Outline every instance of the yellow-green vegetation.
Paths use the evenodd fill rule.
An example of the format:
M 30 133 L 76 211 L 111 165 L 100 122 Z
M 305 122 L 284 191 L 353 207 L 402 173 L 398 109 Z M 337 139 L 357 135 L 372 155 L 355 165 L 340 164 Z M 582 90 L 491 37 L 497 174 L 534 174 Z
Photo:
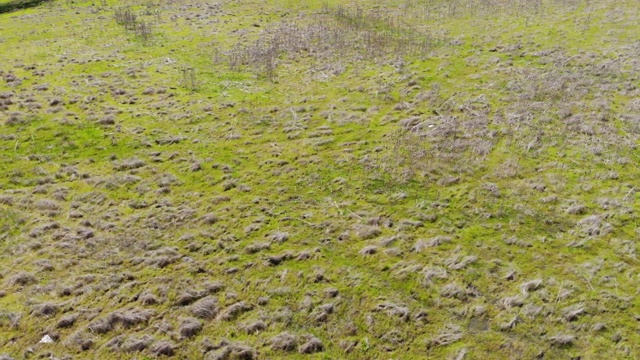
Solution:
M 359 0 L 79 1 L 51 1 L 21 9 L 0 7 L 0 67 L 0 359 L 45 358 L 72 359 L 145 359 L 171 357 L 182 359 L 635 359 L 640 357 L 637 242 L 640 115 L 640 17 L 637 0 L 534 0 Z

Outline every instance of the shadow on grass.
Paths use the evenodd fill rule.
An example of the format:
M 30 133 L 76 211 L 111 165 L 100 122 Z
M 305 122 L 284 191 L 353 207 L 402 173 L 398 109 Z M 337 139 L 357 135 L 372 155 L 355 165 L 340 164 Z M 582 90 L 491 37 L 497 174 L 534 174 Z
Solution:
M 51 0 L 10 0 L 12 1 L 0 3 L 0 14 L 11 12 L 17 10 L 29 8 L 34 7 L 42 3 L 46 2 Z

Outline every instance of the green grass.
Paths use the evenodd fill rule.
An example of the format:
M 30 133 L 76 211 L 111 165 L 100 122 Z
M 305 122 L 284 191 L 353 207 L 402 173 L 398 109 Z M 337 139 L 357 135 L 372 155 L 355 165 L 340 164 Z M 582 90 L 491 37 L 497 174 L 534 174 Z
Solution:
M 254 358 L 409 359 L 636 358 L 640 352 L 635 328 L 638 219 L 638 68 L 636 39 L 640 24 L 634 2 L 546 0 L 540 3 L 510 0 L 497 7 L 478 2 L 352 1 L 226 1 L 210 3 L 189 0 L 176 3 L 121 1 L 71 3 L 56 1 L 0 15 L 0 236 L 0 353 L 19 359 L 29 347 L 38 356 L 50 353 L 59 358 L 164 358 L 157 346 L 170 341 L 175 358 L 212 358 L 226 350 L 228 359 L 240 358 L 234 345 L 211 351 L 204 343 L 245 345 Z M 180 338 L 182 320 L 194 317 L 190 306 L 175 303 L 184 293 L 217 298 L 219 315 L 241 300 L 251 307 L 227 321 L 217 316 L 200 320 L 203 328 L 191 339 Z M 148 41 L 114 22 L 114 9 L 132 7 L 138 23 L 151 23 L 152 35 Z M 418 54 L 397 47 L 404 40 L 425 34 L 438 40 Z M 130 326 L 116 318 L 132 309 L 155 311 L 148 319 Z M 286 331 L 298 339 L 290 350 L 278 350 L 271 340 Z M 310 334 L 324 345 L 312 354 L 301 354 Z M 346 26 L 333 10 L 341 4 L 358 26 Z M 137 353 L 126 347 L 144 335 L 152 340 Z M 104 333 L 92 331 L 100 318 L 113 322 Z M 246 326 L 259 320 L 267 326 L 258 332 L 246 332 Z M 233 54 L 246 56 L 248 63 L 231 68 Z M 185 68 L 193 69 L 196 84 L 184 84 Z M 61 318 L 77 313 L 73 325 L 59 326 Z M 224 289 L 207 292 L 207 283 L 220 282 Z M 151 293 L 159 302 L 145 305 L 140 299 Z M 56 339 L 53 344 L 38 344 L 44 333 Z M 525 290 L 522 285 L 540 279 L 540 287 Z M 256 53 L 261 43 L 275 53 Z M 567 335 L 570 343 L 559 344 L 556 335 Z M 271 72 L 265 72 L 265 61 L 275 61 Z M 55 310 L 42 313 L 43 303 Z M 21 282 L 24 272 L 34 277 Z

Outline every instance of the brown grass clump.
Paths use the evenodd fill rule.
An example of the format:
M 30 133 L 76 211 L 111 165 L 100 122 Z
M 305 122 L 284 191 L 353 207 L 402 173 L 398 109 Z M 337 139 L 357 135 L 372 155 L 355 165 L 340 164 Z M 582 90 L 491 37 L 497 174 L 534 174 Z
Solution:
M 80 316 L 80 314 L 78 313 L 70 313 L 72 314 L 67 314 L 61 317 L 57 324 L 56 325 L 57 328 L 67 328 L 72 327 Z
M 378 247 L 374 245 L 369 245 L 360 250 L 359 253 L 366 256 L 367 255 L 373 255 L 377 253 L 378 251 Z
M 306 335 L 305 338 L 306 342 L 299 346 L 298 351 L 301 354 L 310 354 L 324 351 L 324 346 L 321 340 L 314 336 L 310 335 Z
M 185 339 L 190 338 L 195 336 L 202 330 L 203 326 L 201 322 L 197 319 L 193 318 L 187 318 L 182 320 L 179 330 L 181 338 Z
M 211 281 L 213 282 L 208 282 L 203 284 L 203 286 L 206 292 L 211 294 L 216 293 L 224 289 L 225 287 L 224 283 L 223 283 L 219 281 Z
M 20 326 L 20 322 L 22 318 L 22 314 L 21 313 L 13 312 L 0 312 L 0 326 L 15 330 L 19 328 Z
M 131 170 L 140 168 L 146 166 L 146 162 L 140 159 L 136 158 L 131 158 L 115 164 L 113 168 L 117 171 Z
M 245 252 L 249 254 L 254 254 L 264 250 L 269 250 L 271 246 L 271 243 L 267 242 L 255 242 L 245 247 Z
M 190 306 L 190 310 L 193 315 L 198 318 L 203 319 L 212 319 L 218 314 L 219 310 L 218 303 L 216 297 L 209 296 L 199 300 Z
M 525 298 L 522 296 L 517 295 L 515 296 L 501 298 L 498 302 L 499 307 L 506 309 L 509 309 L 515 307 L 522 307 L 524 304 Z
M 266 260 L 267 264 L 271 266 L 275 266 L 280 265 L 283 261 L 288 260 L 293 258 L 293 254 L 289 252 L 285 252 L 285 253 L 278 255 L 271 255 L 266 257 Z
M 41 271 L 53 271 L 55 268 L 51 262 L 49 260 L 45 259 L 40 259 L 34 262 L 34 263 L 39 269 Z
M 63 342 L 68 345 L 75 346 L 82 351 L 87 351 L 91 349 L 95 344 L 94 338 L 89 334 L 82 330 L 75 332 Z
M 39 304 L 32 307 L 31 314 L 37 316 L 45 317 L 49 317 L 56 314 L 58 311 L 60 307 L 58 304 L 48 303 L 42 303 L 44 304 Z
M 176 306 L 184 306 L 188 305 L 201 298 L 204 295 L 200 292 L 191 291 L 188 291 L 181 293 L 177 298 L 175 302 Z
M 252 308 L 252 306 L 242 301 L 231 305 L 224 309 L 218 316 L 218 320 L 228 321 L 234 319 L 239 315 L 244 312 L 250 311 Z
M 139 300 L 143 305 L 148 306 L 158 304 L 162 301 L 151 292 L 145 292 L 139 296 Z
M 267 328 L 267 324 L 263 321 L 262 320 L 259 320 L 246 324 L 242 327 L 244 331 L 248 333 L 249 334 L 255 334 L 266 329 Z
M 155 315 L 155 311 L 142 309 L 131 309 L 126 311 L 117 311 L 112 313 L 107 317 L 98 319 L 88 325 L 88 330 L 92 332 L 92 333 L 101 334 L 107 333 L 111 331 L 119 324 L 126 329 L 130 328 L 134 326 L 148 322 L 151 317 Z
M 520 287 L 523 294 L 527 294 L 528 293 L 539 289 L 542 287 L 543 281 L 540 279 L 536 279 L 523 283 Z
M 10 286 L 25 286 L 33 284 L 35 284 L 37 281 L 36 277 L 32 274 L 24 271 L 21 271 L 11 276 L 7 279 L 6 284 Z
M 454 256 L 450 258 L 445 261 L 445 266 L 446 264 L 448 268 L 455 270 L 459 270 L 464 268 L 471 264 L 477 262 L 478 258 L 477 256 L 467 256 L 463 257 L 460 255 L 454 255 Z
M 121 345 L 122 349 L 127 352 L 139 352 L 144 350 L 148 348 L 155 340 L 152 336 L 148 335 L 144 335 L 140 337 L 131 337 L 126 339 Z
M 122 345 L 126 340 L 126 336 L 124 335 L 119 335 L 113 338 L 112 338 L 105 343 L 102 347 L 108 349 L 112 351 L 119 351 Z
M 287 351 L 287 352 L 296 350 L 297 344 L 297 338 L 293 335 L 287 332 L 283 332 L 270 339 L 269 341 L 272 350 L 281 351 Z
M 211 225 L 214 224 L 219 221 L 219 217 L 212 213 L 207 213 L 200 218 L 203 223 L 207 225 Z
M 156 312 L 153 310 L 139 309 L 133 309 L 126 311 L 120 311 L 113 313 L 109 316 L 109 322 L 114 324 L 119 323 L 126 328 L 130 328 L 136 325 L 148 322 L 151 317 L 155 315 Z
M 569 322 L 577 320 L 578 318 L 586 313 L 585 308 L 583 304 L 576 304 L 563 309 L 563 318 L 567 321 Z
M 382 233 L 379 227 L 378 226 L 360 225 L 354 228 L 354 229 L 356 236 L 363 240 L 366 240 L 374 238 L 378 236 Z
M 277 243 L 282 243 L 288 240 L 289 238 L 289 234 L 285 232 L 280 232 L 280 231 L 273 233 L 270 238 L 272 239 L 271 240 Z
M 551 344 L 552 345 L 558 347 L 565 347 L 573 345 L 573 344 L 577 338 L 573 335 L 567 334 L 558 334 L 560 335 L 551 336 L 547 339 Z
M 382 311 L 386 313 L 390 316 L 399 318 L 404 321 L 407 321 L 409 318 L 410 312 L 408 308 L 404 306 L 399 305 L 389 302 L 385 302 L 377 304 L 373 311 Z
M 97 320 L 96 320 L 89 324 L 87 328 L 91 333 L 100 334 L 104 334 L 109 332 L 113 330 L 113 324 L 106 318 L 102 318 Z
M 40 199 L 34 203 L 34 207 L 39 210 L 48 211 L 53 211 L 60 210 L 61 208 L 60 204 L 55 201 L 47 199 Z
M 427 341 L 427 345 L 429 348 L 434 347 L 444 346 L 458 341 L 463 338 L 463 333 L 460 327 L 452 325 L 447 327 L 437 335 Z
M 456 283 L 450 283 L 445 285 L 441 288 L 440 293 L 443 297 L 449 298 L 453 298 L 461 300 L 465 300 L 468 294 L 465 288 L 460 285 Z
M 162 341 L 157 342 L 151 346 L 150 351 L 153 355 L 158 356 L 173 356 L 178 346 L 172 342 L 164 340 Z
M 0 195 L 0 204 L 11 206 L 14 204 L 14 199 L 12 196 L 8 195 Z
M 246 345 L 238 343 L 228 343 L 214 351 L 208 352 L 205 356 L 205 360 L 253 360 L 258 358 L 258 354 L 256 350 Z

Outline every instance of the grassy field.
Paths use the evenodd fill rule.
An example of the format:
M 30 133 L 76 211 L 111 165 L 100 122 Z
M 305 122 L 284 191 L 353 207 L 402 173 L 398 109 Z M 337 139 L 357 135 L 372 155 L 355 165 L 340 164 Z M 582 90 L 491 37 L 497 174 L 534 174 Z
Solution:
M 0 14 L 0 359 L 45 358 L 72 359 L 421 359 L 637 359 L 640 355 L 637 242 L 640 176 L 640 6 L 633 0 L 501 0 L 482 2 L 469 0 L 295 1 L 291 0 L 53 1 Z

